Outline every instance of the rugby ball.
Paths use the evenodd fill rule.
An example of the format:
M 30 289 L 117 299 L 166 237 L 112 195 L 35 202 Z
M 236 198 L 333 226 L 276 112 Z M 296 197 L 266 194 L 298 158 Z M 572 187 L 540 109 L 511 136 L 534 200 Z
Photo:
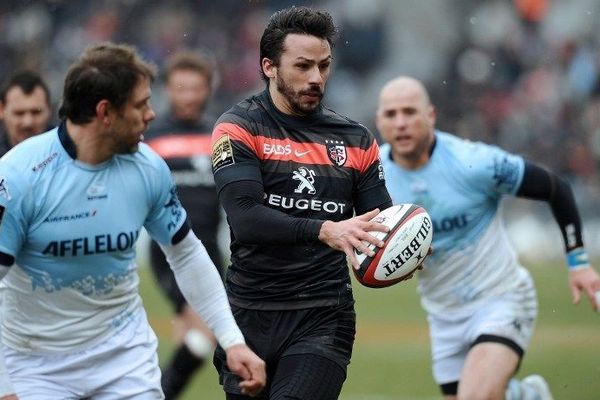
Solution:
M 433 235 L 432 222 L 430 216 L 423 207 L 413 204 L 399 204 L 386 209 L 379 213 L 373 220 L 388 226 L 391 230 L 387 233 L 381 232 L 370 232 L 370 234 L 384 241 L 384 246 L 380 248 L 369 244 L 369 248 L 375 250 L 375 255 L 370 257 L 362 253 L 354 252 L 361 268 L 353 270 L 358 281 L 367 287 L 380 288 L 390 286 L 404 279 L 411 274 L 422 264 L 430 249 Z

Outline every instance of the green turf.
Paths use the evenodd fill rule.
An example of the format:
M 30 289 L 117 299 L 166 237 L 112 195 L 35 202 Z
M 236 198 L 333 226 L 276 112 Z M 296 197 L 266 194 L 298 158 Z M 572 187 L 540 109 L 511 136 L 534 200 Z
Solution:
M 441 398 L 430 372 L 428 333 L 423 312 L 420 308 L 415 290 L 415 282 L 408 282 L 384 289 L 366 289 L 355 284 L 358 320 L 357 338 L 347 380 L 341 396 L 341 400 L 383 400 L 402 399 L 425 400 Z M 539 373 L 547 378 L 556 400 L 600 400 L 600 315 L 592 312 L 587 301 L 577 307 L 571 304 L 566 271 L 561 265 L 530 266 L 537 285 L 540 304 L 540 316 L 536 332 L 519 374 Z M 170 320 L 171 312 L 162 295 L 158 291 L 147 269 L 141 269 L 142 281 L 141 290 L 150 320 L 160 339 L 159 355 L 162 362 L 166 361 L 172 349 Z M 209 365 L 197 376 L 180 399 L 224 399 L 213 366 Z

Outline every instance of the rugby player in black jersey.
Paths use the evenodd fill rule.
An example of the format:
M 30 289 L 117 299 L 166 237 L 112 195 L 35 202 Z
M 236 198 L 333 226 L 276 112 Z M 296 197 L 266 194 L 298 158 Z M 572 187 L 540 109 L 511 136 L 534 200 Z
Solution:
M 211 133 L 214 122 L 205 116 L 205 106 L 211 94 L 214 72 L 213 62 L 207 55 L 187 50 L 179 50 L 167 60 L 165 71 L 165 90 L 170 103 L 169 112 L 151 124 L 145 136 L 147 143 L 162 156 L 169 166 L 178 189 L 179 197 L 187 212 L 194 231 L 202 241 L 211 259 L 222 276 L 223 258 L 218 245 L 217 236 L 222 214 L 218 201 L 211 166 Z M 150 254 L 152 269 L 156 279 L 173 304 L 177 315 L 175 319 L 175 338 L 179 345 L 168 364 L 163 369 L 161 382 L 166 400 L 175 399 L 180 394 L 191 377 L 213 353 L 216 342 L 210 330 L 185 301 L 162 251 L 156 242 L 152 242 Z
M 348 261 L 356 268 L 355 250 L 372 254 L 365 242 L 380 246 L 384 245 L 367 232 L 388 230 L 384 225 L 370 221 L 379 211 L 391 205 L 380 164 L 378 147 L 373 135 L 363 126 L 321 105 L 321 101 L 332 64 L 332 48 L 336 29 L 329 13 L 302 7 L 292 7 L 273 13 L 261 38 L 260 51 L 260 67 L 267 89 L 237 104 L 219 118 L 213 132 L 213 169 L 220 200 L 226 212 L 231 232 L 231 264 L 226 273 L 227 292 L 237 321 L 249 345 L 267 363 L 268 385 L 258 397 L 263 399 L 330 400 L 338 398 L 345 379 L 355 337 L 355 313 Z M 228 400 L 241 400 L 249 398 L 239 392 L 238 378 L 227 369 L 223 351 L 217 347 L 214 360 Z

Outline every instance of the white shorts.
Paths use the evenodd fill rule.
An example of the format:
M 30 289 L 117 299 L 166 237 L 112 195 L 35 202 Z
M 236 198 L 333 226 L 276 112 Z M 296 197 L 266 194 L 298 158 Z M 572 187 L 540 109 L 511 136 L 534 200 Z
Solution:
M 516 345 L 524 352 L 527 348 L 534 331 L 538 308 L 535 288 L 531 277 L 526 273 L 517 289 L 501 296 L 490 299 L 484 302 L 472 314 L 456 316 L 449 312 L 445 314 L 428 314 L 428 320 L 432 345 L 433 375 L 435 380 L 439 385 L 459 381 L 467 354 L 474 342 L 482 335 L 489 335 L 502 338 L 511 344 Z
M 41 355 L 24 353 L 2 346 L 11 380 L 20 400 L 79 399 L 90 397 L 94 400 L 121 400 L 125 399 L 146 400 L 164 399 L 160 383 L 161 373 L 158 365 L 157 346 L 157 338 L 147 321 L 146 313 L 142 310 L 134 315 L 122 329 L 106 340 L 87 349 L 75 351 L 68 354 L 57 354 Z

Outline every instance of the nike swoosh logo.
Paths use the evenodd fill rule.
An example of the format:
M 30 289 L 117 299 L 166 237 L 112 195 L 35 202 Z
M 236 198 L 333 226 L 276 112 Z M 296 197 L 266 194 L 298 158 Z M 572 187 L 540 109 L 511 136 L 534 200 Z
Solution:
M 309 150 L 302 152 L 295 150 L 294 152 L 295 156 L 300 157 L 301 157 L 311 152 L 311 150 Z

